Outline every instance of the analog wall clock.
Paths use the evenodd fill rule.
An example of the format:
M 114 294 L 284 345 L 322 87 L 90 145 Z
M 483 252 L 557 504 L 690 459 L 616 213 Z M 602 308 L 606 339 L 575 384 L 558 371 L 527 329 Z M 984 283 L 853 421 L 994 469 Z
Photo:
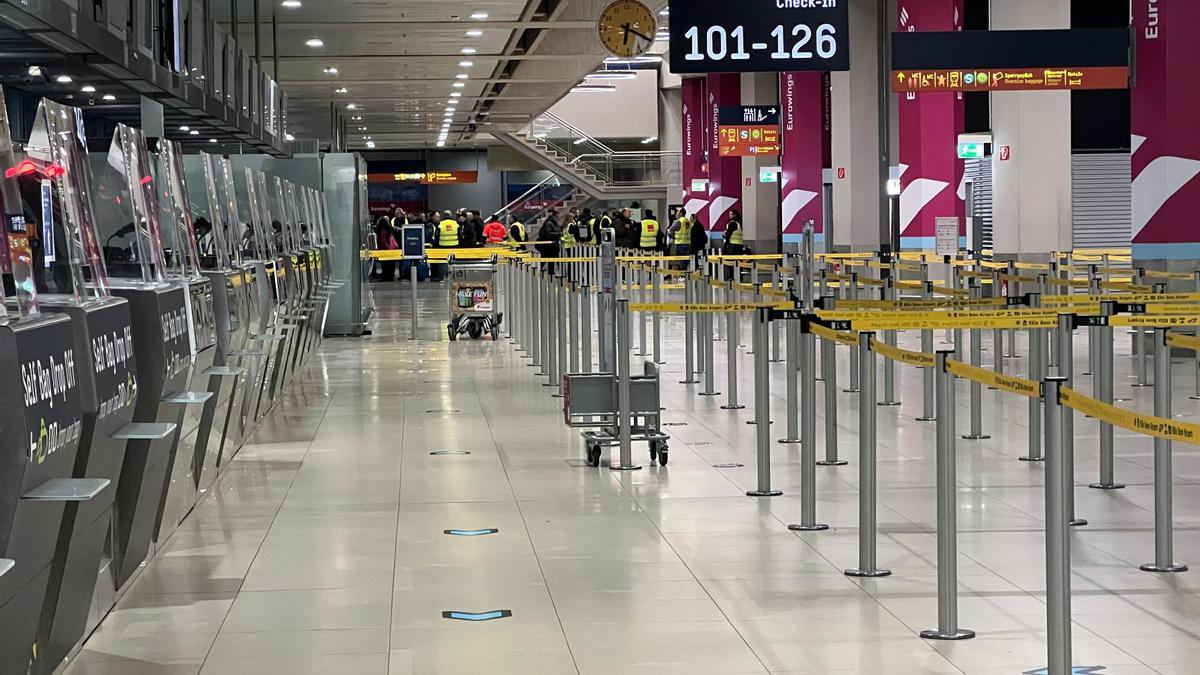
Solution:
M 619 58 L 631 58 L 645 54 L 653 46 L 657 29 L 657 22 L 654 12 L 637 0 L 615 0 L 601 12 L 597 25 L 598 34 L 601 42 L 609 53 Z

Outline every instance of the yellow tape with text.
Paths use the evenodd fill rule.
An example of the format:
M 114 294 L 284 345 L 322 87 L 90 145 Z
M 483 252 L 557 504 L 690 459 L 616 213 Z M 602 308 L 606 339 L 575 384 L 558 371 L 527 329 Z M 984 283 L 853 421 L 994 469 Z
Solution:
M 1114 406 L 1084 395 L 1067 387 L 1060 387 L 1059 402 L 1077 411 L 1106 423 L 1139 433 L 1169 440 L 1196 444 L 1200 439 L 1200 425 L 1133 412 Z

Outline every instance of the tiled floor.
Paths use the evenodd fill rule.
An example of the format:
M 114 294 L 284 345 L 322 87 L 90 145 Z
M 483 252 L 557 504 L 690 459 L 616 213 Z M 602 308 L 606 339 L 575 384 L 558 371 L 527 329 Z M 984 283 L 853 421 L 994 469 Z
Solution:
M 984 392 L 986 441 L 959 441 L 960 623 L 980 634 L 968 642 L 931 644 L 916 634 L 936 624 L 934 427 L 912 420 L 920 414 L 920 372 L 897 367 L 901 408 L 878 407 L 879 563 L 896 573 L 889 578 L 852 580 L 841 572 L 857 563 L 857 396 L 839 393 L 841 452 L 850 465 L 818 470 L 818 510 L 830 531 L 798 534 L 785 529 L 799 518 L 799 448 L 772 443 L 774 484 L 784 497 L 748 499 L 756 478 L 753 410 L 720 411 L 724 398 L 697 397 L 698 387 L 675 384 L 681 374 L 681 320 L 666 321 L 665 420 L 675 423 L 670 467 L 650 466 L 643 446 L 635 449 L 644 469 L 626 474 L 585 467 L 578 432 L 563 427 L 560 406 L 509 343 L 444 341 L 444 288 L 428 288 L 422 300 L 422 341 L 407 341 L 407 294 L 374 288 L 380 310 L 372 338 L 328 341 L 289 395 L 86 645 L 69 675 L 521 673 L 1019 673 L 1041 668 L 1045 660 L 1043 465 L 1016 461 L 1027 445 L 1027 403 L 1007 395 Z M 1130 486 L 1110 493 L 1087 489 L 1098 473 L 1096 422 L 1076 418 L 1076 510 L 1091 523 L 1072 532 L 1075 662 L 1114 673 L 1195 673 L 1200 656 L 1200 577 L 1192 573 L 1163 577 L 1136 569 L 1153 555 L 1152 442 L 1118 430 L 1117 478 Z M 1200 564 L 1200 457 L 1193 446 L 1176 445 L 1176 558 Z M 1116 391 L 1134 408 L 1150 410 L 1153 389 L 1131 389 L 1129 343 L 1122 334 L 1117 349 Z M 1182 360 L 1175 365 L 1177 415 L 1195 417 L 1200 405 L 1189 399 L 1193 366 Z M 510 609 L 512 617 L 479 624 L 442 619 L 443 610 L 477 612 Z M 784 420 L 783 365 L 773 363 L 775 438 Z M 751 356 L 741 356 L 743 402 L 752 403 Z M 498 528 L 493 536 L 451 537 L 443 529 Z M 959 384 L 958 421 L 968 424 L 967 385 Z M 724 379 L 724 344 L 717 349 L 719 390 Z M 1076 348 L 1081 372 L 1087 343 L 1080 334 Z M 430 455 L 438 449 L 471 454 Z

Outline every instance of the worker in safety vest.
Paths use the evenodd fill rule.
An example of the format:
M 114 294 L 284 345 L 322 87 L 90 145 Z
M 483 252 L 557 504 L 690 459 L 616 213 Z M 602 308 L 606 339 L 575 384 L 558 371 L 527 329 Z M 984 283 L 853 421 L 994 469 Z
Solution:
M 730 214 L 730 218 L 726 227 L 723 250 L 724 255 L 741 255 L 747 253 L 748 249 L 745 245 L 742 224 L 742 218 L 739 210 L 731 210 Z
M 651 209 L 646 209 L 641 224 L 639 238 L 639 248 L 644 251 L 653 251 L 659 249 L 660 226 Z
M 508 241 L 512 244 L 516 244 L 515 248 L 524 249 L 520 245 L 526 242 L 527 238 L 524 224 L 517 220 L 513 220 L 508 230 Z
M 677 213 L 677 217 L 668 229 L 667 233 L 672 239 L 674 249 L 672 255 L 677 256 L 686 256 L 690 254 L 690 240 L 691 221 L 684 208 L 680 208 Z M 686 264 L 682 267 L 686 268 Z
M 577 242 L 577 236 L 579 232 L 579 228 L 574 216 L 568 214 L 565 224 L 562 229 L 562 233 L 560 238 L 562 252 L 574 247 Z
M 438 236 L 437 246 L 441 248 L 458 248 L 460 243 L 459 239 L 460 229 L 460 224 L 455 218 L 454 214 L 451 211 L 447 210 L 442 212 L 442 219 L 438 226 L 437 232 Z

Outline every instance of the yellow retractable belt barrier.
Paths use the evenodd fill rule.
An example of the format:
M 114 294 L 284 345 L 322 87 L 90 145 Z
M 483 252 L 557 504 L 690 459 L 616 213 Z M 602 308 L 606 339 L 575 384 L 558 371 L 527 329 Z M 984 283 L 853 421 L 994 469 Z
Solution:
M 815 258 L 822 260 L 831 260 L 835 261 L 848 260 L 861 260 L 874 258 L 876 254 L 869 252 L 860 252 L 856 253 L 850 252 L 845 253 L 833 253 L 817 254 Z
M 1077 411 L 1106 423 L 1139 433 L 1169 440 L 1196 444 L 1200 439 L 1200 425 L 1128 411 L 1084 395 L 1067 387 L 1060 387 L 1059 402 Z
M 722 313 L 754 311 L 761 308 L 782 309 L 794 309 L 794 303 L 757 303 L 735 304 L 693 304 L 671 303 L 630 303 L 630 311 L 660 313 Z
M 858 343 L 857 333 L 837 331 L 828 328 L 817 324 L 810 324 L 809 328 L 812 333 L 820 338 L 855 347 Z
M 1144 271 L 1144 276 L 1150 278 L 1177 280 L 1183 280 L 1190 281 L 1194 279 L 1194 275 L 1189 273 L 1173 273 L 1158 271 L 1148 271 Z
M 623 285 L 622 290 L 653 290 L 654 286 L 650 285 Z M 657 286 L 658 289 L 663 290 L 680 290 L 684 288 L 684 284 L 673 284 L 669 283 L 667 284 L 661 284 Z
M 1189 304 L 1185 303 L 1162 303 L 1152 302 L 1146 304 L 1146 314 L 1164 314 L 1187 315 L 1200 313 L 1200 305 Z
M 1200 337 L 1179 334 L 1173 333 L 1169 333 L 1166 338 L 1167 344 L 1172 346 L 1190 350 L 1200 352 Z
M 627 256 L 627 257 L 617 257 L 618 262 L 639 262 L 643 263 L 656 262 L 685 262 L 691 260 L 691 256 Z
M 594 257 L 579 257 L 545 258 L 535 257 L 530 259 L 532 262 L 558 263 L 579 263 L 594 262 L 598 259 Z
M 1184 302 L 1200 302 L 1200 293 L 1166 293 L 1162 294 L 1148 293 L 1114 295 L 1110 294 L 1047 295 L 1041 299 L 1045 302 L 1074 301 L 1112 301 L 1126 303 L 1142 303 L 1161 302 L 1165 303 Z
M 879 340 L 871 339 L 871 350 L 889 359 L 902 363 L 922 368 L 933 368 L 936 364 L 936 356 L 928 353 L 904 350 L 887 344 Z
M 836 312 L 830 314 L 818 313 L 822 319 L 838 321 L 850 321 L 852 329 L 858 331 L 949 329 L 990 329 L 1005 328 L 1010 329 L 1055 328 L 1058 324 L 1057 312 L 1045 313 L 1035 310 L 1031 312 L 942 312 L 908 313 L 902 316 L 891 313 L 862 313 L 852 318 Z
M 1190 326 L 1200 326 L 1200 313 L 1189 315 L 1150 315 L 1128 316 L 1114 316 L 1109 319 L 1110 325 L 1116 327 L 1159 327 L 1164 328 Z
M 973 307 L 1008 307 L 1008 298 L 1001 297 L 999 298 L 962 299 L 904 300 L 893 301 L 875 300 L 836 300 L 837 309 L 897 309 L 901 310 L 966 308 Z
M 397 250 L 373 250 L 369 252 L 368 257 L 375 260 L 386 261 L 401 261 L 405 259 L 403 251 Z
M 707 259 L 714 262 L 721 261 L 744 261 L 767 260 L 780 260 L 783 256 L 779 254 L 759 254 L 757 255 L 721 255 L 711 256 Z
M 1006 392 L 1031 398 L 1040 396 L 1041 391 L 1039 382 L 1017 377 L 1003 375 L 951 359 L 947 359 L 947 370 L 955 376 L 972 381 Z

